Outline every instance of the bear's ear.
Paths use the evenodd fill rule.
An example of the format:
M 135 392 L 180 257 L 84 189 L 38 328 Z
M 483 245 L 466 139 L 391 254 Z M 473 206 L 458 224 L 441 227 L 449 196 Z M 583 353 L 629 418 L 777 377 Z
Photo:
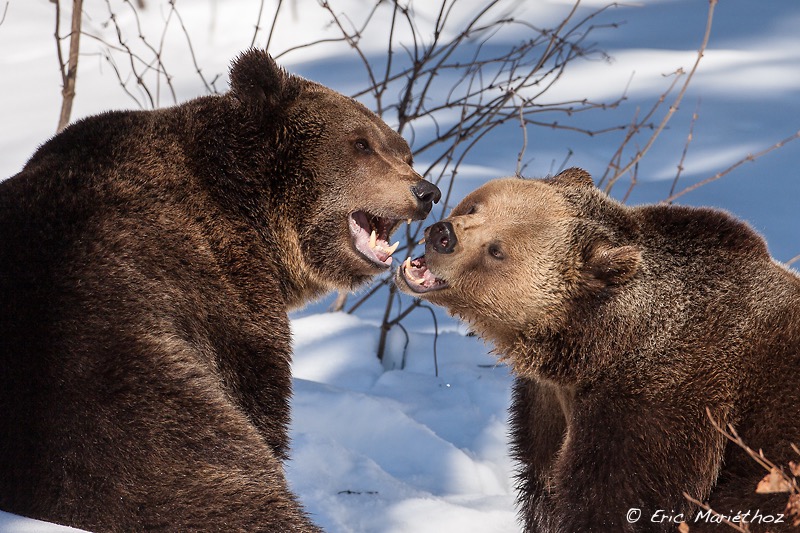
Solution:
M 604 286 L 613 285 L 619 285 L 631 279 L 638 272 L 642 257 L 641 249 L 632 245 L 615 246 L 608 244 L 601 244 L 593 247 L 589 253 L 585 265 L 585 272 L 590 278 L 592 282 L 601 282 Z
M 244 52 L 233 61 L 230 71 L 230 82 L 232 94 L 241 102 L 259 108 L 274 108 L 290 102 L 298 96 L 301 88 L 302 78 L 289 74 L 280 67 L 276 63 L 266 51 L 253 49 Z
M 573 167 L 565 170 L 552 178 L 551 178 L 554 183 L 579 187 L 595 187 L 591 175 L 586 171 L 577 167 Z

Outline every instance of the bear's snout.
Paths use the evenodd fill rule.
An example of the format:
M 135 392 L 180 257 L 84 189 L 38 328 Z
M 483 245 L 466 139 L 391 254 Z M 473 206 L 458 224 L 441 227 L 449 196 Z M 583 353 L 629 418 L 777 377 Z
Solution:
M 448 254 L 453 252 L 457 243 L 457 238 L 453 227 L 451 223 L 446 221 L 441 221 L 432 225 L 429 230 L 428 240 L 435 251 L 439 253 Z
M 441 192 L 435 184 L 425 180 L 422 180 L 411 187 L 411 191 L 417 199 L 425 213 L 425 217 L 430 211 L 434 203 L 438 203 L 441 197 Z

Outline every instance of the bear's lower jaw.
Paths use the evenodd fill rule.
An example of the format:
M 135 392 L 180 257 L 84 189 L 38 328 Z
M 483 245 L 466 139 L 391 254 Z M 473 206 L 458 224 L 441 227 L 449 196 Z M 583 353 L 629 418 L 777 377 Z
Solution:
M 349 216 L 349 228 L 355 250 L 370 263 L 380 269 L 388 269 L 392 263 L 392 255 L 399 245 L 399 241 L 390 246 L 388 242 L 389 236 L 399 224 L 400 220 L 381 217 L 362 211 L 356 211 Z
M 447 288 L 449 285 L 447 281 L 437 277 L 427 268 L 425 256 L 422 256 L 415 259 L 408 258 L 398 270 L 397 275 L 398 281 L 402 280 L 411 292 L 421 295 L 427 293 Z

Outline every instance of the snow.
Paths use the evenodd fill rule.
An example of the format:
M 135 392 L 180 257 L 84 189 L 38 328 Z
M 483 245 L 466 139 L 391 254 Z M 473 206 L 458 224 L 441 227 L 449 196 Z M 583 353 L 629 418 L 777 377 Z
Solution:
M 371 299 L 353 315 L 324 312 L 331 298 L 292 314 L 294 345 L 293 453 L 286 470 L 292 487 L 317 523 L 330 532 L 511 532 L 520 529 L 515 521 L 513 466 L 507 452 L 507 414 L 512 377 L 480 339 L 466 335 L 466 328 L 436 309 L 437 330 L 427 309 L 417 309 L 391 331 L 384 363 L 375 357 L 384 300 Z M 698 114 L 678 188 L 700 181 L 800 130 L 800 4 L 793 0 L 754 3 L 743 0 L 727 0 L 717 5 L 711 41 L 692 85 L 670 125 L 639 165 L 639 183 L 632 191 L 630 203 L 661 201 L 668 196 L 694 114 Z M 574 116 L 575 123 L 590 129 L 629 121 L 638 110 L 649 110 L 678 68 L 691 69 L 705 26 L 708 3 L 695 0 L 662 0 L 608 9 L 596 22 L 621 22 L 620 27 L 598 29 L 592 38 L 612 59 L 575 62 L 547 98 L 605 101 L 628 95 L 617 109 Z M 54 133 L 60 104 L 60 81 L 55 60 L 53 3 L 10 0 L 0 34 L 0 177 L 13 176 L 38 146 Z M 767 238 L 773 256 L 784 262 L 799 254 L 797 205 L 800 198 L 800 141 L 795 141 L 681 198 L 680 203 L 722 207 L 746 219 Z M 251 43 L 260 2 L 253 0 L 195 0 L 177 5 L 205 79 L 224 91 L 228 61 Z M 568 164 L 582 166 L 599 177 L 622 139 L 622 132 L 589 137 L 570 132 L 529 128 L 526 175 L 542 176 L 556 169 L 572 149 Z M 142 90 L 126 96 L 102 54 L 108 51 L 95 40 L 84 37 L 73 120 L 108 109 L 151 107 Z M 280 59 L 286 68 L 350 94 L 365 86 L 365 70 L 345 44 L 332 44 L 288 53 Z M 476 147 L 459 170 L 450 205 L 491 177 L 513 174 L 522 141 L 518 124 L 498 130 Z M 171 75 L 176 98 L 164 83 L 153 97 L 159 106 L 169 105 L 207 92 L 192 63 L 183 33 L 174 18 L 166 35 L 164 61 Z M 313 0 L 285 2 L 280 28 L 269 48 L 275 53 L 331 32 L 329 17 Z M 568 0 L 526 2 L 531 19 L 542 25 L 556 23 L 573 5 Z M 71 530 L 0 512 L 0 532 L 62 532 Z M 142 31 L 157 42 L 170 11 L 155 0 L 141 16 Z M 104 2 L 88 0 L 84 3 L 94 14 L 86 27 L 98 36 L 113 37 Z M 386 36 L 375 30 L 362 37 L 363 50 L 379 58 Z M 430 3 L 418 2 L 414 5 L 422 32 L 429 30 L 436 14 Z M 363 13 L 359 0 L 330 1 L 336 12 Z M 129 29 L 136 23 L 133 16 L 116 2 L 120 24 Z M 511 45 L 524 36 L 517 27 L 500 39 Z M 432 131 L 419 126 L 412 141 L 421 143 Z M 259 26 L 269 27 L 273 8 L 269 2 Z M 613 192 L 620 198 L 628 186 L 622 182 Z M 418 157 L 417 168 L 427 168 L 430 162 Z M 582 5 L 601 7 L 606 2 L 593 0 Z M 479 0 L 463 0 L 465 6 L 479 6 Z M 261 30 L 255 44 L 266 42 Z M 467 18 L 470 9 L 453 13 Z M 401 296 L 401 306 L 412 302 Z
M 439 346 L 448 347 L 438 358 L 439 377 L 435 375 L 430 350 L 434 333 L 411 333 L 404 370 L 385 368 L 373 355 L 378 339 L 378 324 L 341 313 L 315 314 L 293 320 L 296 353 L 293 416 L 294 453 L 288 468 L 289 479 L 309 510 L 326 531 L 513 531 L 515 527 L 510 465 L 506 449 L 506 409 L 511 378 L 507 368 L 496 365 L 483 343 L 455 328 L 439 333 Z M 387 361 L 401 362 L 404 342 L 393 339 Z

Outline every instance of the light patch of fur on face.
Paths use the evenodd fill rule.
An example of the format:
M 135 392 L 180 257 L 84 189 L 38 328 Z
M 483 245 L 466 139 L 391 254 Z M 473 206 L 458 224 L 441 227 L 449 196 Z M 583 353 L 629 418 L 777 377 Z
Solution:
M 564 277 L 570 274 L 562 259 L 568 256 L 565 246 L 572 216 L 561 196 L 547 184 L 515 178 L 507 178 L 492 181 L 468 195 L 445 221 L 452 223 L 458 243 L 451 254 L 436 253 L 429 242 L 426 251 L 427 267 L 438 277 L 446 279 L 450 287 L 426 294 L 424 298 L 444 307 L 467 322 L 480 335 L 493 341 L 499 350 L 515 342 L 519 332 L 529 329 L 532 324 L 545 325 L 561 319 L 558 315 L 564 299 Z

